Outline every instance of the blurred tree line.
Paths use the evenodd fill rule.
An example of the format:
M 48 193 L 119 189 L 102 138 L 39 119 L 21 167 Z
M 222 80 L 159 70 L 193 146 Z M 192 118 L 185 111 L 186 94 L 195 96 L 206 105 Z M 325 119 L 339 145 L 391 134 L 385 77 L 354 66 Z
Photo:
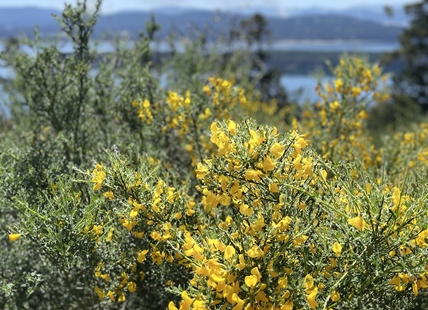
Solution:
M 255 13 L 255 14 L 244 19 L 241 19 L 237 27 L 231 27 L 229 35 L 231 42 L 240 41 L 245 42 L 247 49 L 253 51 L 251 59 L 252 67 L 251 74 L 251 78 L 255 79 L 255 90 L 260 91 L 262 97 L 261 100 L 267 102 L 271 100 L 276 100 L 279 106 L 282 107 L 290 103 L 285 87 L 281 85 L 280 78 L 283 73 L 280 69 L 271 67 L 268 66 L 269 56 L 265 49 L 269 45 L 272 32 L 270 31 L 268 21 L 261 13 Z

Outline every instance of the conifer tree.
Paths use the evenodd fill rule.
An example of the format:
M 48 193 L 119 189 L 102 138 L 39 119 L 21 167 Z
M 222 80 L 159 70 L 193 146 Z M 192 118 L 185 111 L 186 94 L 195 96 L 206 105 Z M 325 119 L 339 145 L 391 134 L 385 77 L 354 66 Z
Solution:
M 404 69 L 396 78 L 395 83 L 399 90 L 420 105 L 421 108 L 424 113 L 428 113 L 428 1 L 424 0 L 416 3 L 410 4 L 405 7 L 406 13 L 413 17 L 407 29 L 405 29 L 400 37 L 400 48 L 394 55 L 403 59 L 405 65 Z

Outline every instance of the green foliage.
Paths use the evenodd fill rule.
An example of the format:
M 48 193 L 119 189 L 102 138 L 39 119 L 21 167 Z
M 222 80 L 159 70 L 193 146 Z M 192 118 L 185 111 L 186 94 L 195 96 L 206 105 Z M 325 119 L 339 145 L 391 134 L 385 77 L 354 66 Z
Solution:
M 49 45 L 39 39 L 10 42 L 1 58 L 14 72 L 14 78 L 3 86 L 10 99 L 11 117 L 2 119 L 0 169 L 0 244 L 5 250 L 0 252 L 0 308 L 13 309 L 166 309 L 312 309 L 316 308 L 361 309 L 409 308 L 415 297 L 427 287 L 427 203 L 428 125 L 416 122 L 408 131 L 380 137 L 385 147 L 377 148 L 366 123 L 368 106 L 378 106 L 390 96 L 382 86 L 381 69 L 364 59 L 344 56 L 333 72 L 335 80 L 318 88 L 320 102 L 295 115 L 292 108 L 271 99 L 250 75 L 249 53 L 240 51 L 224 56 L 217 49 L 209 50 L 204 39 L 185 45 L 185 53 L 176 53 L 156 66 L 150 47 L 157 26 L 153 20 L 130 47 L 126 41 L 116 40 L 114 53 L 100 56 L 90 40 L 101 2 L 90 15 L 85 1 L 75 7 L 67 6 L 59 20 L 65 36 L 74 47 L 71 53 L 61 53 L 57 42 Z M 23 53 L 22 46 L 28 46 L 33 52 Z M 262 20 L 255 20 L 259 27 L 264 30 Z M 248 33 L 259 39 L 249 28 Z

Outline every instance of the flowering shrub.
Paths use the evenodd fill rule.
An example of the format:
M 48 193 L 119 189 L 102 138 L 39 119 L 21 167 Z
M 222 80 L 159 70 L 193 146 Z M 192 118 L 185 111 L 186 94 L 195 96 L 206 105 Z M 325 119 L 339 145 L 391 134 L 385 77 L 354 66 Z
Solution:
M 381 104 L 389 98 L 385 83 L 387 75 L 383 75 L 378 65 L 372 65 L 363 59 L 349 56 L 341 59 L 340 63 L 334 70 L 334 79 L 322 86 L 317 86 L 317 91 L 320 97 L 320 101 L 302 113 L 303 118 L 301 122 L 296 123 L 294 127 L 298 128 L 303 132 L 310 134 L 313 147 L 326 158 L 336 161 L 340 159 L 349 161 L 362 160 L 365 166 L 369 167 L 379 164 L 379 153 L 376 149 L 368 132 L 366 121 L 368 117 L 368 108 L 377 104 Z
M 216 155 L 197 166 L 197 176 L 203 183 L 197 188 L 204 194 L 201 201 L 207 222 L 203 230 L 195 233 L 184 232 L 182 239 L 176 246 L 176 250 L 183 254 L 190 263 L 194 275 L 187 290 L 181 292 L 180 309 L 208 309 L 230 305 L 234 309 L 261 309 L 326 308 L 337 307 L 354 308 L 375 305 L 380 309 L 392 303 L 400 304 L 405 297 L 396 292 L 412 291 L 415 295 L 426 286 L 425 232 L 423 226 L 427 219 L 423 202 L 415 197 L 413 202 L 396 187 L 390 188 L 368 183 L 361 189 L 349 172 L 353 167 L 349 164 L 332 167 L 308 149 L 308 142 L 296 133 L 281 137 L 274 128 L 260 127 L 253 123 L 235 124 L 230 121 L 220 125 L 216 123 L 212 124 L 213 140 L 219 147 Z M 326 169 L 334 175 L 328 179 Z M 171 303 L 169 309 L 176 309 Z
M 55 47 L 43 49 L 34 57 L 18 53 L 6 59 L 16 72 L 16 78 L 10 85 L 13 115 L 8 126 L 2 129 L 0 163 L 0 226 L 4 236 L 0 243 L 6 250 L 0 253 L 3 264 L 0 268 L 0 307 L 8 309 L 134 309 L 369 309 L 408 308 L 427 286 L 428 193 L 426 187 L 428 155 L 428 127 L 425 123 L 409 125 L 406 132 L 393 132 L 383 137 L 380 146 L 373 141 L 365 122 L 372 106 L 386 103 L 389 97 L 380 68 L 356 57 L 344 57 L 333 71 L 333 81 L 317 88 L 321 101 L 302 110 L 290 106 L 280 107 L 274 101 L 266 103 L 245 78 L 246 68 L 237 56 L 221 67 L 222 57 L 213 54 L 208 60 L 194 49 L 182 64 L 175 58 L 163 68 L 181 68 L 168 73 L 168 89 L 159 88 L 150 63 L 149 45 L 151 36 L 150 32 L 129 50 L 118 50 L 122 65 L 115 68 L 115 57 L 102 59 L 99 71 L 93 74 L 88 69 L 95 57 L 85 37 L 76 35 L 70 27 L 68 34 L 77 45 L 75 54 L 64 60 Z M 90 32 L 95 20 L 84 18 L 84 6 L 66 9 L 65 24 L 79 23 Z M 47 65 L 67 87 L 55 84 L 54 77 L 46 84 L 40 84 Z

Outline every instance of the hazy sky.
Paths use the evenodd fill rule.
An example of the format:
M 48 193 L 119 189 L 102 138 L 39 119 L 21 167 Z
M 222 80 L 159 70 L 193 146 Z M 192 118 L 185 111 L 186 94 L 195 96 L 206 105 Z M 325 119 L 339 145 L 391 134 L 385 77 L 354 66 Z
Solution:
M 284 13 L 288 10 L 294 8 L 300 8 L 314 6 L 329 8 L 344 8 L 359 5 L 402 5 L 411 2 L 416 2 L 411 0 L 103 0 L 102 12 L 107 13 L 125 10 L 136 10 L 134 9 L 147 10 L 164 6 L 170 6 L 189 7 L 211 9 L 222 9 L 222 10 L 234 8 L 246 8 L 263 5 L 272 7 L 277 9 Z M 76 0 L 0 0 L 0 6 L 23 6 L 27 5 L 51 8 L 62 9 L 65 2 L 74 4 Z M 88 0 L 89 3 L 94 3 L 96 0 Z

